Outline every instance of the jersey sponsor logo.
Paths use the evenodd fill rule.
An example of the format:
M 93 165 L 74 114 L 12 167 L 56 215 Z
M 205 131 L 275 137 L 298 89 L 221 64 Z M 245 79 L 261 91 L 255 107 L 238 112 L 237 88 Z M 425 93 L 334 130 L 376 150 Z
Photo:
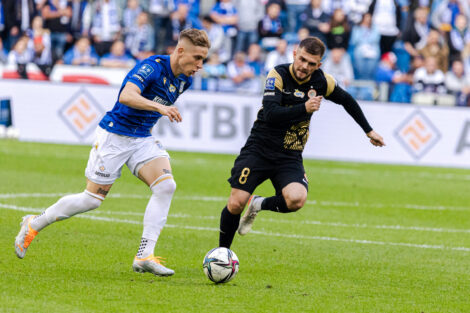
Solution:
M 146 64 L 145 64 L 141 66 L 136 74 L 141 76 L 145 79 L 147 79 L 154 70 L 150 65 Z
M 103 173 L 96 171 L 95 170 L 95 175 L 103 177 L 110 177 L 110 174 L 108 173 Z
M 155 96 L 153 100 L 151 100 L 160 104 L 168 106 L 172 104 L 173 103 L 171 103 L 166 100 L 165 100 L 158 96 Z
M 305 94 L 304 92 L 300 91 L 297 89 L 295 89 L 294 94 L 294 96 L 301 98 L 303 98 Z
M 173 93 L 176 91 L 176 87 L 172 84 L 170 84 L 169 90 L 172 94 Z
M 275 94 L 275 92 L 266 92 L 265 91 L 264 96 L 274 96 Z
M 132 77 L 137 79 L 141 82 L 142 82 L 145 80 L 137 74 L 134 74 Z
M 271 77 L 266 80 L 266 82 L 265 89 L 268 90 L 275 90 L 275 78 L 273 77 Z

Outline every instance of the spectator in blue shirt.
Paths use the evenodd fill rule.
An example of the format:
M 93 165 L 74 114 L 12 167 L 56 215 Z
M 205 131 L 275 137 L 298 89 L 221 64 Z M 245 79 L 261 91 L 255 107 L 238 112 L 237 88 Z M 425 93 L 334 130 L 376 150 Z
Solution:
M 231 0 L 220 0 L 212 9 L 210 13 L 211 18 L 218 24 L 222 26 L 225 34 L 228 37 L 225 41 L 225 50 L 227 50 L 231 56 L 235 46 L 235 41 L 237 34 L 237 30 L 236 26 L 239 20 L 238 13 L 235 6 Z
M 130 55 L 126 53 L 125 46 L 124 42 L 117 40 L 113 44 L 109 53 L 103 56 L 100 60 L 100 65 L 104 67 L 123 68 L 129 68 L 135 66 L 135 61 Z
M 197 17 L 195 18 L 189 15 L 189 8 L 188 4 L 180 3 L 177 8 L 177 9 L 172 15 L 171 21 L 172 27 L 172 39 L 174 45 L 178 40 L 179 34 L 182 30 L 187 29 L 193 28 L 197 29 L 201 29 L 202 27 L 201 23 Z
M 246 60 L 249 66 L 253 68 L 255 76 L 260 76 L 258 75 L 264 74 L 263 67 L 264 69 L 264 63 L 262 59 L 262 51 L 261 46 L 255 43 L 254 43 L 249 46 L 248 51 L 247 59 Z
M 371 15 L 367 13 L 363 15 L 361 23 L 353 28 L 350 44 L 353 46 L 353 65 L 356 75 L 356 79 L 369 80 L 373 79 L 375 70 L 377 66 L 380 56 L 380 34 L 371 22 Z
M 101 56 L 108 53 L 113 42 L 115 40 L 119 37 L 121 28 L 119 21 L 119 10 L 115 0 L 97 0 L 94 4 L 94 13 L 91 31 L 95 48 L 99 56 Z
M 266 14 L 259 22 L 258 27 L 258 31 L 261 42 L 261 46 L 265 49 L 269 50 L 273 50 L 277 45 L 284 31 L 281 21 L 280 16 L 281 8 L 279 4 L 274 2 L 267 5 Z
M 203 66 L 203 71 L 202 75 L 209 78 L 226 78 L 227 74 L 226 70 L 226 66 L 220 62 L 218 54 L 214 52 L 211 55 L 208 59 L 208 60 Z
M 304 13 L 299 17 L 302 22 L 302 27 L 308 29 L 311 36 L 319 37 L 326 45 L 326 39 L 327 35 L 330 30 L 330 24 L 329 26 L 330 16 L 326 13 L 325 13 L 321 6 L 321 0 L 311 0 L 311 4 L 305 9 Z
M 67 51 L 64 56 L 64 63 L 66 64 L 73 65 L 90 66 L 98 64 L 98 55 L 94 52 L 89 40 L 88 37 L 81 37 L 75 44 L 72 48 Z
M 144 59 L 150 56 L 153 52 L 155 45 L 154 38 L 155 38 L 153 26 L 149 24 L 148 14 L 145 12 L 141 12 L 138 17 L 136 25 L 132 28 L 125 40 L 125 44 L 127 49 L 135 58 L 140 59 Z
M 45 27 L 51 31 L 51 39 L 52 55 L 54 62 L 62 58 L 65 47 L 67 43 L 67 36 L 69 32 L 70 26 L 70 19 L 72 16 L 72 11 L 70 3 L 62 1 L 56 0 L 48 0 L 42 9 L 42 16 L 44 20 Z
M 130 33 L 132 29 L 135 25 L 137 21 L 137 18 L 142 11 L 142 9 L 139 4 L 139 0 L 128 0 L 127 5 L 123 12 L 122 22 L 123 26 L 123 35 L 125 36 L 129 33 Z

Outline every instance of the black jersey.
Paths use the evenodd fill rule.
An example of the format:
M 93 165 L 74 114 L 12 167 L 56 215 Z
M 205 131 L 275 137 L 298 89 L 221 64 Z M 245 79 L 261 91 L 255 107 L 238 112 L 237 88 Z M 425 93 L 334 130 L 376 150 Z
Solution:
M 263 99 L 263 107 L 258 111 L 257 119 L 254 123 L 247 145 L 253 144 L 257 146 L 261 146 L 265 152 L 281 152 L 284 154 L 295 156 L 301 155 L 307 141 L 309 134 L 309 126 L 312 113 L 306 113 L 305 103 L 310 97 L 319 95 L 327 97 L 332 93 L 336 85 L 334 78 L 330 75 L 325 73 L 320 69 L 314 71 L 310 77 L 303 81 L 297 80 L 293 73 L 292 64 L 285 64 L 277 66 L 269 72 L 266 82 Z

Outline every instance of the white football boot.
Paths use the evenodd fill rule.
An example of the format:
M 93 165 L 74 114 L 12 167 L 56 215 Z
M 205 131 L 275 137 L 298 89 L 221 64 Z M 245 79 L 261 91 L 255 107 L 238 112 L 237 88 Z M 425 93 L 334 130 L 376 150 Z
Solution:
M 148 272 L 153 274 L 157 276 L 172 276 L 175 272 L 171 269 L 167 268 L 161 264 L 163 260 L 157 256 L 151 255 L 145 258 L 138 258 L 137 255 L 134 259 L 132 267 L 135 272 L 143 273 Z
M 19 232 L 15 239 L 15 251 L 18 258 L 24 258 L 27 250 L 32 241 L 38 233 L 37 231 L 31 228 L 30 224 L 31 220 L 36 216 L 33 215 L 24 216 L 22 221 L 20 224 L 21 227 Z
M 264 199 L 263 197 L 252 195 L 249 200 L 248 203 L 248 207 L 244 215 L 240 220 L 239 228 L 238 229 L 238 233 L 243 236 L 247 234 L 251 230 L 254 220 L 261 209 L 261 204 Z

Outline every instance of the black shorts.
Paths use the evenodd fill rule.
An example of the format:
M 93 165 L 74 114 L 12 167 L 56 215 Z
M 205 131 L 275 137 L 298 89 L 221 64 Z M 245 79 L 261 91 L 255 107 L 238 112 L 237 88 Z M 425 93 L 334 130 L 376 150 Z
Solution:
M 308 191 L 308 182 L 304 168 L 302 158 L 284 158 L 279 154 L 274 158 L 268 158 L 257 152 L 251 149 L 243 149 L 237 158 L 231 171 L 231 176 L 228 180 L 232 188 L 240 189 L 249 192 L 251 195 L 256 188 L 267 179 L 270 179 L 278 195 L 282 194 L 282 189 L 289 184 L 295 182 L 301 183 Z

